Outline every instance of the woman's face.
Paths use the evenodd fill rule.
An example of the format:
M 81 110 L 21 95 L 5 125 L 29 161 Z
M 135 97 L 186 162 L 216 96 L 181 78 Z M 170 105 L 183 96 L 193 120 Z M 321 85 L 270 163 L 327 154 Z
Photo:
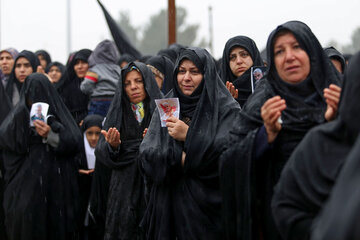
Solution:
M 11 72 L 14 64 L 14 59 L 10 53 L 5 51 L 3 51 L 0 55 L 0 68 L 5 75 L 10 75 Z
M 229 65 L 232 72 L 234 76 L 239 77 L 246 71 L 251 67 L 253 66 L 253 61 L 250 55 L 247 50 L 241 47 L 233 47 L 231 51 L 229 57 Z
M 25 81 L 26 77 L 30 75 L 33 71 L 32 67 L 28 59 L 24 57 L 19 57 L 15 64 L 15 75 L 19 82 L 23 83 Z
M 87 142 L 88 140 L 89 145 L 93 148 L 95 148 L 98 142 L 101 130 L 101 128 L 97 126 L 93 126 L 89 128 L 85 131 Z
M 55 83 L 59 81 L 62 75 L 61 71 L 60 70 L 57 66 L 53 65 L 55 66 L 53 66 L 49 69 L 48 74 L 51 79 L 52 82 Z
M 277 38 L 274 44 L 274 60 L 276 69 L 280 78 L 284 81 L 288 83 L 297 83 L 301 82 L 306 79 L 310 72 L 310 60 L 308 54 L 303 50 L 293 34 L 291 33 L 286 33 L 278 37 Z
M 40 54 L 36 57 L 38 57 L 41 67 L 45 70 L 48 63 L 44 56 Z
M 177 79 L 178 85 L 183 94 L 189 96 L 193 93 L 200 84 L 203 78 L 203 75 L 193 62 L 187 59 L 185 59 L 180 63 L 178 72 L 177 77 Z
M 84 61 L 79 59 L 80 60 L 77 60 L 74 66 L 74 69 L 76 74 L 78 78 L 84 78 L 89 67 L 88 62 Z
M 133 70 L 128 73 L 127 74 L 124 81 L 124 85 L 125 91 L 131 103 L 136 104 L 141 102 L 145 99 L 146 95 L 143 79 L 141 74 L 137 70 Z

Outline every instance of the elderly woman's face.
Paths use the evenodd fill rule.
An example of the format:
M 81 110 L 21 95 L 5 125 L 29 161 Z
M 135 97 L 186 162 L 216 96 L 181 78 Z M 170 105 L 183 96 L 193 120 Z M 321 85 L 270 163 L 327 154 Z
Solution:
M 127 74 L 124 81 L 124 85 L 125 91 L 131 103 L 136 104 L 142 102 L 146 97 L 146 93 L 143 79 L 141 73 L 136 70 L 133 70 L 128 73 Z
M 288 83 L 298 83 L 306 79 L 310 72 L 310 60 L 308 55 L 300 46 L 294 35 L 291 33 L 286 33 L 278 37 L 277 38 L 274 44 L 274 60 L 276 69 L 279 75 L 282 80 Z
M 178 85 L 180 89 L 184 95 L 190 96 L 200 84 L 203 78 L 203 74 L 201 72 L 192 61 L 186 59 L 181 62 L 179 66 L 179 70 L 177 75 L 177 79 Z

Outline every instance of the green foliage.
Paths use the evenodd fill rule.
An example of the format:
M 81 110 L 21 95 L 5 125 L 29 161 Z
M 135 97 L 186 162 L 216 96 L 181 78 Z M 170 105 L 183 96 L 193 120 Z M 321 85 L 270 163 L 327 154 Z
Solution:
M 129 38 L 135 45 L 143 54 L 150 54 L 154 55 L 161 49 L 166 48 L 168 43 L 168 28 L 167 21 L 168 23 L 167 9 L 162 9 L 156 14 L 150 17 L 149 22 L 142 29 L 135 27 L 131 24 L 130 18 L 128 14 L 121 12 L 120 15 L 120 19 L 118 22 L 122 30 L 127 34 Z M 199 24 L 187 24 L 186 21 L 187 13 L 186 9 L 181 7 L 177 7 L 176 11 L 177 42 L 185 46 L 198 46 L 195 42 L 199 28 Z M 200 47 L 206 47 L 206 42 L 203 38 L 200 43 Z

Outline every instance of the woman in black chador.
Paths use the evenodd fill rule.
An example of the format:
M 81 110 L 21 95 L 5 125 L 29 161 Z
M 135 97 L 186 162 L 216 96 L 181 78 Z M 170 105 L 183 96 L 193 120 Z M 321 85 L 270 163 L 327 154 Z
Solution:
M 231 93 L 238 102 L 243 107 L 245 103 L 248 98 L 252 93 L 251 76 L 251 66 L 263 66 L 263 62 L 261 58 L 260 53 L 254 41 L 248 37 L 244 36 L 235 36 L 227 41 L 224 49 L 223 54 L 221 65 L 221 69 L 220 73 L 222 79 Z
M 239 106 L 221 81 L 216 71 L 215 63 L 208 52 L 204 49 L 196 48 L 187 48 L 181 52 L 175 65 L 174 80 L 174 88 L 167 96 L 179 98 L 180 106 L 180 119 L 171 116 L 167 121 L 166 127 L 161 127 L 159 114 L 155 112 L 147 133 L 140 147 L 140 161 L 148 182 L 152 183 L 147 209 L 142 223 L 147 239 L 223 239 L 223 230 L 221 214 L 221 206 L 222 200 L 219 185 L 218 161 L 230 129 L 229 126 L 234 120 L 239 111 Z
M 75 238 L 77 229 L 77 171 L 73 156 L 77 153 L 81 138 L 81 133 L 53 86 L 45 75 L 34 73 L 27 77 L 21 90 L 19 103 L 9 114 L 0 127 L 0 146 L 3 150 L 3 159 L 6 172 L 5 179 L 6 188 L 4 196 L 5 222 L 9 240 L 42 240 L 53 239 L 66 240 Z M 29 112 L 32 104 L 38 102 L 44 102 L 49 104 L 47 123 L 39 120 L 34 121 L 35 127 L 30 127 L 30 119 Z
M 65 104 L 69 110 L 75 121 L 78 124 L 87 116 L 88 110 L 89 97 L 80 90 L 80 86 L 89 68 L 88 59 L 92 51 L 88 49 L 82 49 L 75 53 L 74 57 L 72 58 L 70 62 L 67 66 L 66 71 L 64 75 L 56 85 L 56 88 L 60 94 Z
M 97 161 L 99 161 L 112 170 L 110 182 L 106 216 L 105 233 L 104 239 L 110 240 L 115 239 L 123 239 L 135 240 L 141 238 L 141 233 L 139 228 L 139 224 L 145 210 L 144 181 L 139 170 L 137 159 L 139 146 L 143 138 L 143 131 L 148 127 L 156 105 L 154 100 L 162 97 L 161 93 L 150 69 L 143 63 L 135 62 L 129 64 L 121 70 L 121 79 L 105 121 L 102 133 L 105 137 L 101 137 L 95 151 Z
M 360 72 L 359 68 L 360 54 L 354 56 L 350 62 L 349 67 L 345 73 L 344 80 L 344 85 L 341 100 L 339 107 L 339 115 L 336 120 L 322 125 L 315 128 L 310 131 L 292 154 L 282 173 L 275 191 L 272 203 L 274 219 L 283 238 L 288 240 L 293 239 L 310 239 L 310 235 L 314 228 L 315 219 L 322 209 L 325 203 L 332 192 L 332 189 L 343 166 L 351 149 L 355 142 L 360 131 L 359 120 L 360 122 L 360 107 L 358 103 L 360 87 Z M 344 200 L 341 204 L 347 205 L 347 200 Z M 342 222 L 342 218 L 338 218 L 338 223 Z M 352 198 L 348 193 L 345 197 Z M 331 239 L 346 239 L 341 237 Z M 333 228 L 337 230 L 337 224 Z M 337 212 L 338 208 L 332 209 Z
M 295 148 L 309 130 L 315 126 L 331 120 L 335 117 L 341 89 L 335 84 L 339 84 L 340 76 L 324 52 L 319 42 L 308 26 L 301 22 L 291 21 L 277 27 L 270 35 L 267 44 L 269 68 L 267 77 L 259 82 L 254 94 L 250 96 L 241 113 L 237 126 L 233 132 L 234 139 L 230 142 L 231 148 L 222 154 L 221 165 L 221 186 L 224 197 L 224 210 L 226 233 L 227 239 L 280 239 L 272 217 L 270 205 L 273 194 L 273 189 L 279 178 L 283 167 Z

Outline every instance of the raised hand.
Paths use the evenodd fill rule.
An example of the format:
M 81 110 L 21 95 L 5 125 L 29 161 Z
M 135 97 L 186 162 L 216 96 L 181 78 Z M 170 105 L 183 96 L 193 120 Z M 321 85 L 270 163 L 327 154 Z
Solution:
M 117 149 L 118 147 L 121 143 L 120 136 L 120 132 L 115 128 L 109 128 L 108 131 L 102 130 L 101 131 L 102 134 L 104 135 L 105 139 L 110 145 L 113 149 Z
M 280 96 L 276 96 L 267 100 L 261 108 L 261 116 L 264 122 L 264 124 L 268 137 L 268 142 L 271 143 L 275 140 L 282 127 L 280 122 L 279 119 L 281 115 L 281 112 L 286 108 L 286 104 L 284 99 L 283 98 L 282 100 Z

